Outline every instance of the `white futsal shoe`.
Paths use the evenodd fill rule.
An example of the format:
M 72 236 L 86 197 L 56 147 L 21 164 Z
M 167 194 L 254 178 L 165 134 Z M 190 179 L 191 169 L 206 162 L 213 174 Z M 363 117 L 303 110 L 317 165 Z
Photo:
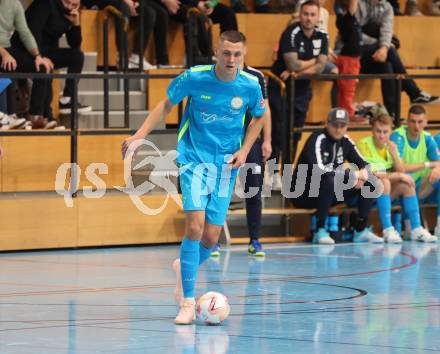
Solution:
M 424 242 L 428 243 L 437 242 L 438 238 L 437 237 L 432 235 L 424 228 L 420 226 L 420 227 L 417 228 L 411 231 L 411 240 L 415 241 Z
M 174 324 L 185 325 L 190 325 L 195 319 L 195 300 L 193 299 L 185 299 L 182 304 L 180 308 L 179 312 L 174 321 L 176 323 Z
M 403 241 L 400 235 L 395 229 L 395 228 L 391 226 L 383 230 L 383 238 L 385 242 L 390 243 L 402 243 Z

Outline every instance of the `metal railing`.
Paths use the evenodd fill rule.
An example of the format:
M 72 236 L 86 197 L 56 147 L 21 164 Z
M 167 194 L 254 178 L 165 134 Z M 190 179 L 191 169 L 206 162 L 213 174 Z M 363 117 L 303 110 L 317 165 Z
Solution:
M 12 130 L 4 131 L 0 130 L 0 136 L 70 136 L 70 141 L 71 151 L 70 162 L 75 165 L 78 161 L 78 135 L 103 135 L 132 134 L 137 130 L 133 129 L 129 129 L 129 123 L 122 127 L 117 127 L 109 129 L 87 129 L 81 130 L 78 126 L 78 114 L 77 110 L 78 98 L 78 81 L 81 79 L 99 79 L 103 80 L 116 79 L 123 79 L 129 81 L 135 79 L 149 80 L 164 79 L 172 79 L 176 77 L 176 74 L 156 74 L 133 72 L 135 73 L 114 73 L 92 74 L 52 73 L 48 74 L 44 73 L 0 73 L 0 78 L 21 79 L 72 79 L 73 85 L 72 109 L 70 116 L 70 130 L 61 131 L 59 130 L 52 131 L 48 130 Z M 295 132 L 313 131 L 317 128 L 294 128 L 294 111 L 295 99 L 294 84 L 296 79 L 292 77 L 288 82 L 287 89 L 283 81 L 269 72 L 264 72 L 268 77 L 276 82 L 280 88 L 280 92 L 283 104 L 283 117 L 280 117 L 285 125 L 282 132 L 286 132 L 282 151 L 283 156 L 282 163 L 291 163 L 294 159 L 292 146 L 295 142 L 294 137 Z M 303 79 L 320 80 L 335 80 L 341 78 L 353 79 L 358 78 L 361 80 L 368 79 L 379 79 L 384 78 L 397 80 L 396 86 L 401 88 L 403 79 L 440 79 L 440 75 L 432 74 L 404 75 L 381 75 L 370 74 L 366 75 L 317 75 L 306 77 Z M 158 134 L 177 133 L 177 129 L 162 129 L 154 130 L 151 134 Z M 440 123 L 438 124 L 430 124 L 429 128 L 440 129 Z M 399 90 L 396 98 L 400 106 L 400 93 Z M 179 113 L 179 122 L 182 114 L 182 106 L 180 106 Z M 395 123 L 400 125 L 400 118 Z M 359 128 L 358 129 L 365 130 L 365 128 Z
M 70 116 L 70 129 L 62 130 L 0 130 L 0 136 L 70 136 L 70 161 L 72 168 L 72 186 L 76 185 L 77 172 L 75 169 L 78 162 L 78 135 L 116 135 L 125 134 L 130 135 L 135 133 L 137 129 L 130 129 L 128 124 L 124 127 L 120 127 L 104 129 L 79 129 L 78 124 L 79 115 L 77 110 L 78 98 L 78 81 L 81 79 L 99 79 L 103 80 L 116 79 L 132 80 L 137 79 L 153 80 L 158 79 L 174 79 L 176 75 L 165 74 L 157 75 L 152 75 L 145 73 L 133 72 L 135 73 L 115 73 L 93 74 L 53 73 L 0 73 L 0 78 L 19 79 L 72 79 L 73 85 L 72 108 Z M 177 134 L 177 129 L 173 128 L 171 129 L 156 129 L 150 134 Z M 77 195 L 73 193 L 74 198 Z
M 122 40 L 119 44 L 119 65 L 124 73 L 128 72 L 128 39 L 129 23 L 130 19 L 112 5 L 104 7 L 103 39 L 104 49 L 104 73 L 109 74 L 109 18 L 111 14 L 116 20 L 122 22 Z M 145 48 L 144 47 L 144 36 L 145 32 L 144 27 L 144 21 L 145 11 L 142 2 L 139 7 L 139 43 L 136 44 L 139 46 L 139 61 L 138 72 L 144 72 L 144 63 L 143 56 Z M 124 77 L 123 80 L 124 102 L 124 126 L 126 129 L 129 125 L 129 108 L 130 104 L 129 89 L 129 81 Z M 103 85 L 104 93 L 104 127 L 109 129 L 109 83 L 107 78 L 106 78 Z
M 310 75 L 299 78 L 291 77 L 287 81 L 287 94 L 281 97 L 287 108 L 285 109 L 286 116 L 281 118 L 286 127 L 287 133 L 286 142 L 282 151 L 283 163 L 293 163 L 297 154 L 296 148 L 299 138 L 297 133 L 305 131 L 314 131 L 316 128 L 295 127 L 295 81 L 300 80 L 333 81 L 340 79 L 357 79 L 361 80 L 384 79 L 395 80 L 396 89 L 395 92 L 395 107 L 394 124 L 397 128 L 401 123 L 401 104 L 402 80 L 407 79 L 440 79 L 440 74 L 371 74 L 349 75 L 321 74 Z M 433 128 L 440 128 L 440 124 L 429 125 Z M 325 117 L 322 118 L 325 122 Z M 357 128 L 362 130 L 364 128 Z
M 129 19 L 121 12 L 113 6 L 106 6 L 104 10 L 103 37 L 104 51 L 104 74 L 109 74 L 109 16 L 111 15 L 115 17 L 116 21 L 121 21 L 122 25 L 122 40 L 119 44 L 119 65 L 122 65 L 122 70 L 125 74 L 128 70 L 128 39 Z M 104 102 L 104 127 L 109 129 L 109 83 L 108 78 L 103 78 Z M 124 101 L 124 126 L 126 129 L 129 125 L 129 88 L 128 81 L 123 77 Z

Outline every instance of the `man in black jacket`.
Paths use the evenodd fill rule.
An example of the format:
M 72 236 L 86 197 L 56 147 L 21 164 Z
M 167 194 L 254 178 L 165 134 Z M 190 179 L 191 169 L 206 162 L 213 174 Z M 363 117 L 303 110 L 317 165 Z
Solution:
M 298 163 L 293 173 L 292 184 L 295 188 L 294 194 L 302 193 L 296 198 L 292 199 L 292 203 L 299 208 L 316 209 L 317 228 L 313 238 L 313 243 L 326 244 L 333 244 L 334 242 L 325 228 L 325 221 L 331 206 L 341 202 L 356 203 L 358 207 L 358 217 L 355 227 L 354 242 L 383 242 L 383 239 L 375 235 L 366 227 L 369 213 L 374 204 L 376 198 L 383 188 L 366 168 L 368 164 L 360 154 L 352 140 L 346 135 L 349 115 L 345 109 L 335 108 L 330 111 L 325 129 L 313 133 L 307 140 L 299 158 Z M 355 169 L 347 169 L 343 166 L 345 162 L 356 165 Z
M 80 16 L 79 12 L 80 0 L 35 0 L 30 5 L 26 11 L 26 19 L 30 29 L 33 34 L 42 53 L 42 55 L 48 58 L 53 62 L 55 69 L 67 67 L 67 73 L 81 73 L 84 61 L 84 55 L 80 48 L 82 40 L 80 24 Z M 70 113 L 72 107 L 73 85 L 73 80 L 66 80 L 63 95 L 60 99 L 59 105 L 61 114 L 66 114 Z M 45 92 L 33 90 L 32 94 L 43 95 L 45 102 L 45 116 L 51 119 L 50 104 L 52 95 L 50 82 L 48 79 Z M 65 34 L 70 48 L 59 48 L 59 39 Z M 78 104 L 77 108 L 80 113 L 91 111 L 91 107 Z

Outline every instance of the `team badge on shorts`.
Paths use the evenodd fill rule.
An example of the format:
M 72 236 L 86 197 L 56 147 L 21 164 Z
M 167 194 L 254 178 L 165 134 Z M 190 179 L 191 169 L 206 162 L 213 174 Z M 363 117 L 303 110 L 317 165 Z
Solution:
M 235 97 L 233 97 L 230 103 L 231 107 L 234 109 L 240 109 L 243 105 L 243 99 L 241 97 L 237 96 Z

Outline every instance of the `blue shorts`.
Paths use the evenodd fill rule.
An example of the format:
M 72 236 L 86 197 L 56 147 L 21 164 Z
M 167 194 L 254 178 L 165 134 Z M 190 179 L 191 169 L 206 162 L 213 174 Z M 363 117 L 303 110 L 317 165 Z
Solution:
M 188 168 L 179 174 L 179 179 L 182 196 L 183 209 L 186 211 L 205 211 L 205 219 L 207 223 L 222 226 L 225 221 L 237 175 L 238 169 L 233 170 L 228 173 L 223 173 L 207 169 L 197 168 Z

